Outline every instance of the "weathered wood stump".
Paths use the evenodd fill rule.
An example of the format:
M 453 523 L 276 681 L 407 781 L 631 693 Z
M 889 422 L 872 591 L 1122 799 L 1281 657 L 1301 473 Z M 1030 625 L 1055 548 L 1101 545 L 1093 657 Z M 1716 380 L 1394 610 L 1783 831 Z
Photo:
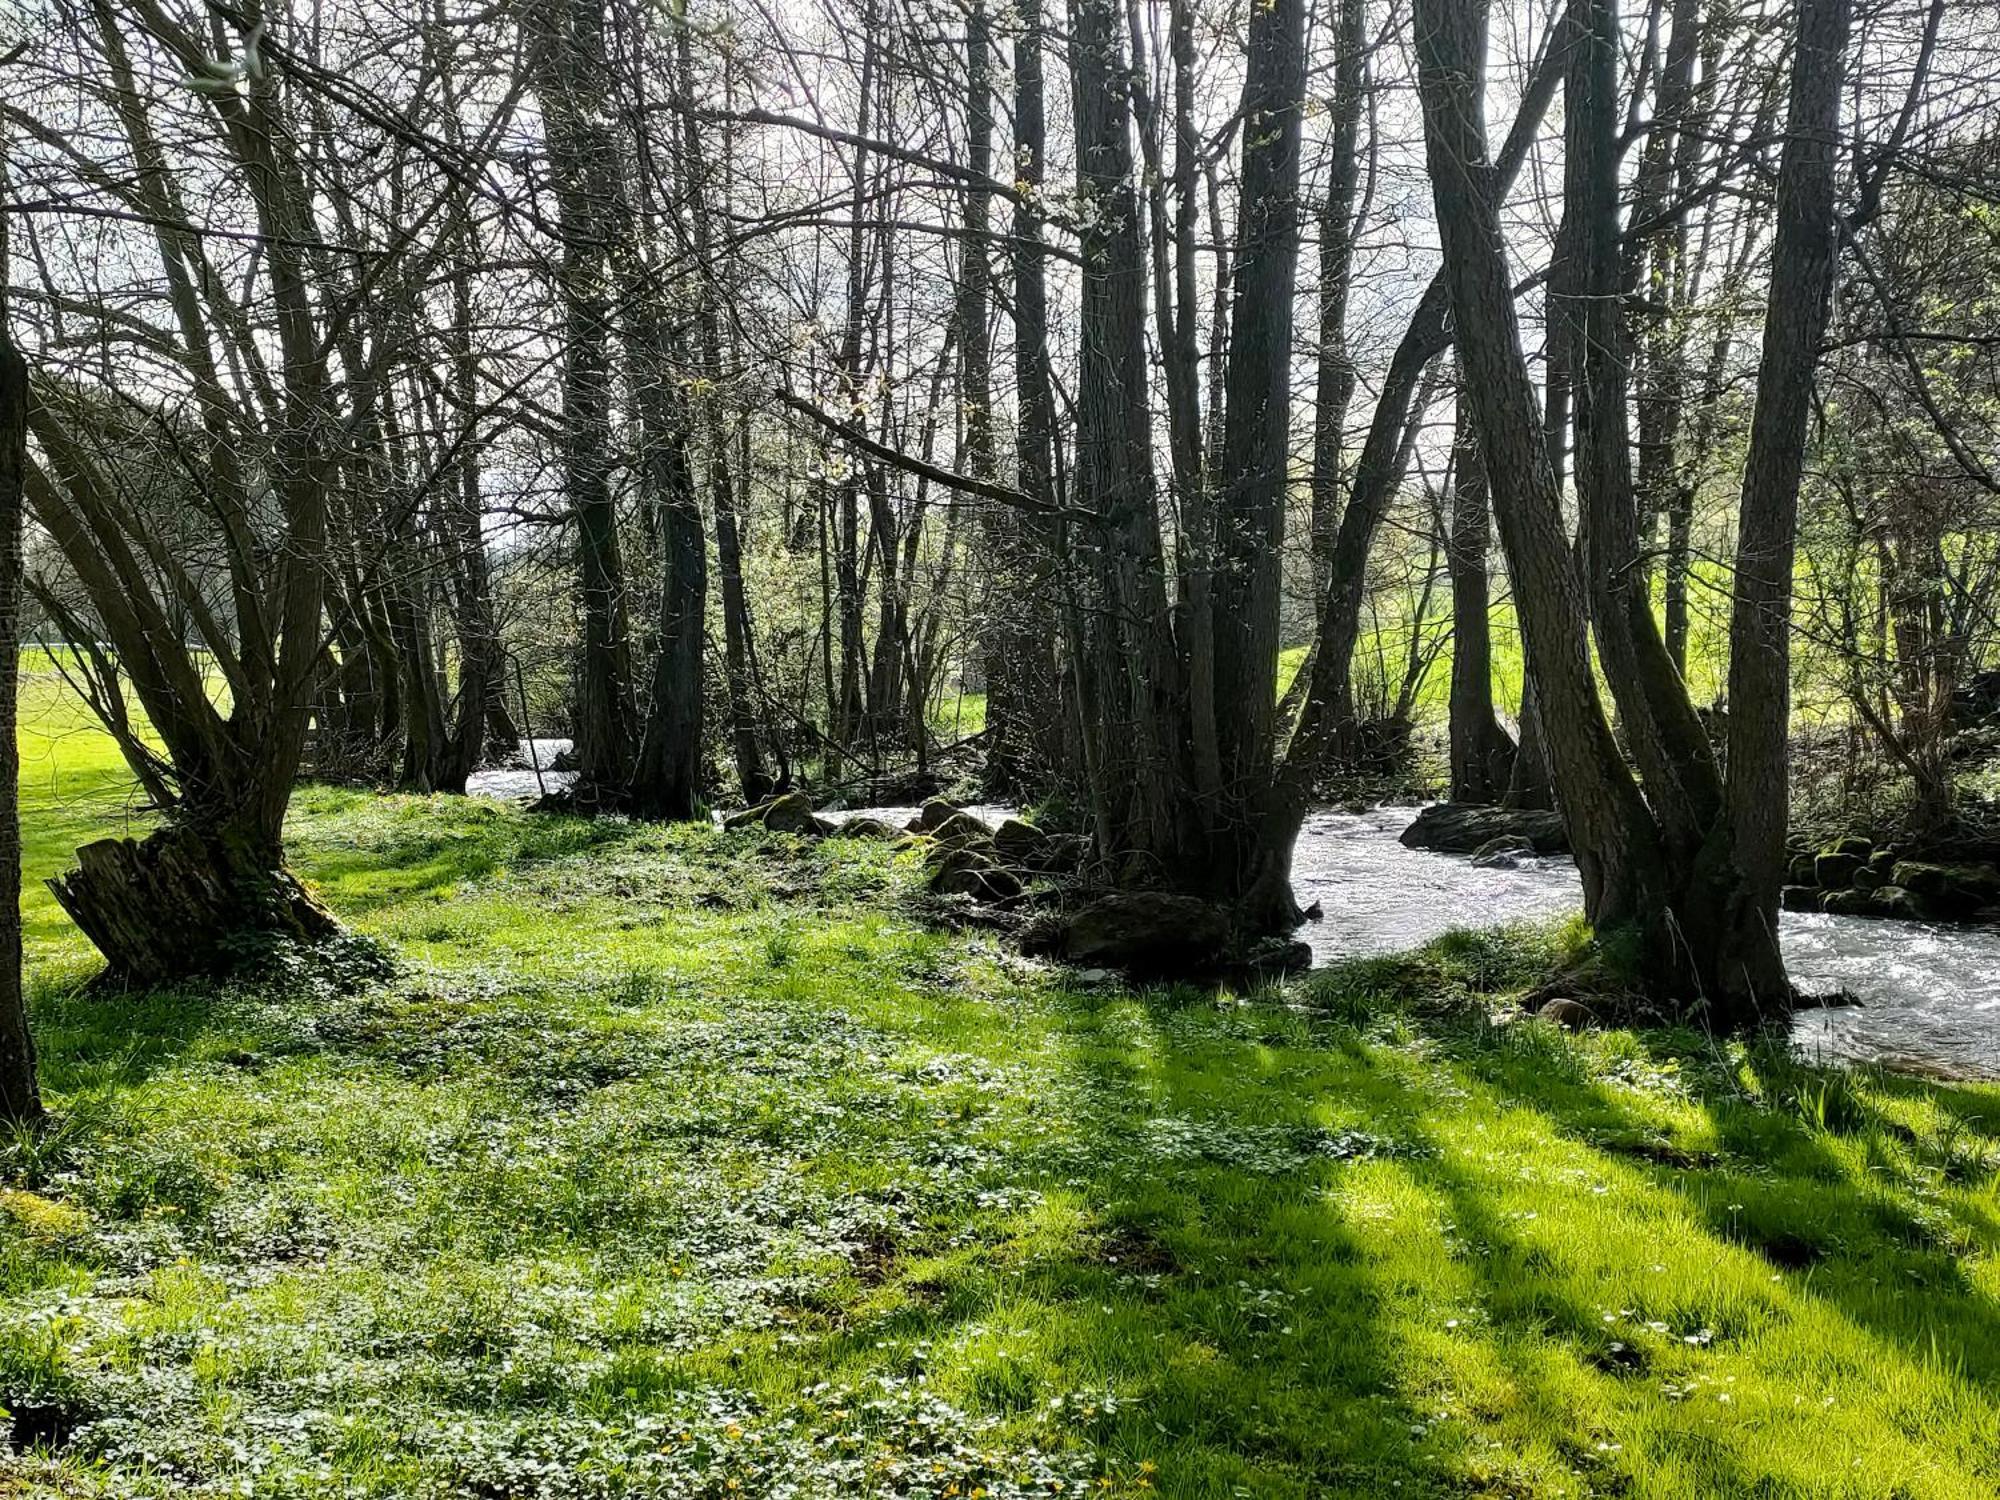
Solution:
M 107 960 L 107 978 L 120 984 L 149 985 L 231 969 L 244 957 L 239 939 L 254 935 L 314 943 L 340 931 L 336 919 L 291 872 L 229 835 L 170 825 L 141 840 L 107 839 L 79 848 L 77 868 L 47 883 L 58 902 Z

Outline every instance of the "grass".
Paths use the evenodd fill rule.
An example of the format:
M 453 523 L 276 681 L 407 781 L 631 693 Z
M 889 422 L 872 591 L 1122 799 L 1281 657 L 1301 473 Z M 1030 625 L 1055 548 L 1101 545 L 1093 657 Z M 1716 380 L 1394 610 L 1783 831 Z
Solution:
M 29 959 L 54 1130 L 0 1147 L 0 1395 L 23 1453 L 0 1459 L 0 1495 L 613 1496 L 1990 1496 L 2000 1489 L 2000 1091 L 1803 1068 L 1784 1055 L 1670 1032 L 1571 1034 L 1485 1015 L 1548 973 L 1569 933 L 1467 935 L 1253 996 L 1089 985 L 910 916 L 911 856 L 891 849 L 538 817 L 493 804 L 306 789 L 293 817 L 293 856 L 350 924 L 401 954 L 394 977 L 117 997 L 83 991 L 87 950 L 31 895 Z M 28 875 L 124 815 L 114 759 L 69 731 L 35 750 Z

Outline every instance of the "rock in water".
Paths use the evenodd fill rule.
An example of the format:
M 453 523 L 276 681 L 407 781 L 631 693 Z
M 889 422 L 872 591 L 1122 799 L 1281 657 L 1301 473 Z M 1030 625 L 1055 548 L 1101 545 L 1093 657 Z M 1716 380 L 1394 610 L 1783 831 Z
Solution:
M 1560 814 L 1549 811 L 1524 810 L 1472 804 L 1440 803 L 1424 807 L 1399 839 L 1405 847 L 1447 853 L 1474 854 L 1498 838 L 1521 839 L 1535 854 L 1570 854 L 1570 842 Z
M 1975 863 L 1951 864 L 1907 860 L 1896 863 L 1891 873 L 1889 885 L 1910 890 L 1936 915 L 1962 921 L 2000 900 L 2000 870 L 1991 864 Z
M 1532 841 L 1519 835 L 1503 835 L 1481 845 L 1472 855 L 1471 862 L 1474 866 L 1484 868 L 1516 868 L 1522 856 L 1536 853 Z

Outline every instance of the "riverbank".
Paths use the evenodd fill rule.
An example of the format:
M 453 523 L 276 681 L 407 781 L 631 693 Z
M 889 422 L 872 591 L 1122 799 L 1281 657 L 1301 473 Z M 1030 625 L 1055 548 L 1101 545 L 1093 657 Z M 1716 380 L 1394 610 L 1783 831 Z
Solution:
M 75 990 L 91 961 L 56 913 L 30 912 L 35 1011 L 58 1129 L 0 1154 L 0 1403 L 13 1413 L 15 1494 L 902 1495 L 1991 1495 L 2000 1469 L 1995 1191 L 2000 1178 L 2000 1090 L 1830 1071 L 1677 1033 L 1586 1033 L 1485 1022 L 1560 960 L 1561 932 L 1447 940 L 1251 995 L 1078 983 L 977 935 L 930 931 L 905 906 L 921 869 L 890 846 L 529 816 L 512 805 L 306 790 L 292 824 L 296 862 L 351 925 L 401 954 L 401 974 L 357 985 L 99 998 Z M 31 866 L 111 810 L 102 786 L 30 838 Z

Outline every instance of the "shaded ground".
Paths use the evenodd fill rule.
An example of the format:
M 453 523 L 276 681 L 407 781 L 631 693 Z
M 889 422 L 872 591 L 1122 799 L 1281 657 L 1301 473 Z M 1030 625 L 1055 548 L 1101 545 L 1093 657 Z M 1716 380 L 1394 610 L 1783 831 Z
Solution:
M 344 916 L 403 952 L 405 973 L 343 997 L 305 981 L 285 991 L 89 998 L 69 987 L 91 967 L 74 935 L 32 910 L 36 1012 L 59 1129 L 0 1151 L 0 1396 L 22 1454 L 0 1460 L 0 1494 L 583 1496 L 1158 1494 L 1181 1496 L 1990 1496 L 2000 1489 L 1999 1091 L 1819 1072 L 1679 1034 L 1570 1035 L 1484 1023 L 1482 1004 L 1543 975 L 1562 934 L 1447 939 L 1415 959 L 1373 960 L 1255 997 L 1075 988 L 970 936 L 926 931 L 901 904 L 916 872 L 889 848 L 533 817 L 493 804 L 308 791 L 295 818 L 295 855 Z

